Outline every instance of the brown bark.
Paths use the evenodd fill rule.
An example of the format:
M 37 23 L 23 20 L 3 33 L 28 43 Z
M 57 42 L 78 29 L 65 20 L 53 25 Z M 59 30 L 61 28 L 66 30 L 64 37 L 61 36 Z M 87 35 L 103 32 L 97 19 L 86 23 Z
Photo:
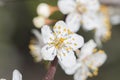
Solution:
M 56 56 L 55 58 L 51 63 L 49 68 L 48 71 L 43 79 L 44 80 L 53 80 L 54 78 L 54 74 L 55 76 L 56 69 L 58 62 L 58 60 Z

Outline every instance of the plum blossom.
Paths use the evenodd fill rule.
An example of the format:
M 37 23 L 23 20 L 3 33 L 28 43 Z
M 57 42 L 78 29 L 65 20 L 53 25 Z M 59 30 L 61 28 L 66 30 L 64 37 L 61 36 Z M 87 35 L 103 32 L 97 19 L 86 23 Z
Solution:
M 83 45 L 83 47 L 81 49 L 79 54 L 76 55 L 78 56 L 77 63 L 75 64 L 76 65 L 70 68 L 64 68 L 64 69 L 67 75 L 68 74 L 74 75 L 74 80 L 85 80 L 88 78 L 86 77 L 91 77 L 97 75 L 98 73 L 98 67 L 99 67 L 106 61 L 107 57 L 104 51 L 100 50 L 98 51 L 94 48 L 98 45 L 92 40 L 89 41 Z
M 57 56 L 59 64 L 63 66 L 63 67 L 67 67 L 67 68 L 72 66 L 76 64 L 76 56 L 74 55 L 74 51 L 81 47 L 82 47 L 83 43 L 84 45 L 84 41 L 83 37 L 70 31 L 67 27 L 67 25 L 62 21 L 58 21 L 53 28 L 53 33 L 49 26 L 46 25 L 41 28 L 42 35 L 44 43 L 46 44 L 42 49 L 41 51 L 43 59 L 46 60 L 50 61 L 55 60 L 53 59 Z
M 107 7 L 105 6 L 101 6 L 101 13 L 98 15 L 96 16 L 99 16 L 98 19 L 99 17 L 98 22 L 96 17 L 96 22 L 95 33 L 94 37 L 96 42 L 98 45 L 99 46 L 103 45 L 102 44 L 102 41 L 106 41 L 110 39 L 111 37 L 111 26 L 109 18 L 109 14 L 107 10 Z M 94 21 L 95 21 L 95 20 L 94 19 Z
M 93 19 L 95 17 L 94 15 L 99 11 L 100 7 L 99 1 L 97 0 L 91 0 L 93 1 L 89 0 L 59 0 L 58 2 L 58 6 L 60 10 L 63 14 L 68 14 L 66 18 L 66 23 L 70 29 L 71 31 L 76 32 L 78 31 L 82 23 L 84 29 L 86 30 L 90 30 L 94 29 Z
M 78 62 L 82 63 L 81 64 L 81 67 L 79 68 L 78 69 L 75 73 L 74 76 L 74 80 L 86 80 L 88 76 L 89 77 L 96 76 L 98 73 L 98 68 L 102 65 L 104 65 L 102 64 L 106 61 L 107 57 L 104 51 L 100 50 L 98 51 L 97 52 L 95 48 L 96 46 L 95 42 L 92 40 L 91 40 L 86 43 L 85 44 L 81 49 L 80 54 L 78 56 Z
M 29 49 L 30 47 L 30 52 L 36 62 L 38 62 L 42 61 L 42 58 L 41 49 L 44 45 L 44 44 L 41 33 L 37 30 L 33 29 L 32 31 L 36 37 L 36 39 L 32 39 L 30 42 Z

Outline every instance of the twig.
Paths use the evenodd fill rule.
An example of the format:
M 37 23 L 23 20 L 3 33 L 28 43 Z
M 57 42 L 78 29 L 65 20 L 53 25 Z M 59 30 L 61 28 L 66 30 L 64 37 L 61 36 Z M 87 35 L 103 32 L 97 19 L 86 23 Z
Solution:
M 49 68 L 48 71 L 43 79 L 44 80 L 53 80 L 56 70 L 56 69 L 58 62 L 58 58 L 56 56 L 55 58 L 51 63 Z

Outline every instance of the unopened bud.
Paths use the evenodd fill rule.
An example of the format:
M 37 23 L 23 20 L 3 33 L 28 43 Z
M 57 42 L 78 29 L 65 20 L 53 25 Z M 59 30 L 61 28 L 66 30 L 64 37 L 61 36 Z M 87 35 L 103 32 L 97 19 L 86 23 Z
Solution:
M 45 3 L 40 3 L 37 8 L 37 11 L 38 15 L 42 16 L 46 18 L 47 18 L 54 12 L 58 10 L 58 8 L 53 6 L 51 6 Z

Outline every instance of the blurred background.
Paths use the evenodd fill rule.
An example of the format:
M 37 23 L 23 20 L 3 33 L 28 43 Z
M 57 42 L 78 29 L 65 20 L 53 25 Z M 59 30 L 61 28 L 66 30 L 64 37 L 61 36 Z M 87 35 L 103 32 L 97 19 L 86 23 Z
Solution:
M 35 17 L 37 16 L 36 9 L 37 5 L 42 2 L 45 2 L 54 6 L 55 5 L 57 4 L 57 0 L 0 0 L 0 78 L 6 78 L 7 80 L 11 80 L 12 78 L 12 72 L 14 69 L 18 69 L 22 74 L 23 76 L 23 80 L 42 80 L 43 76 L 45 75 L 46 71 L 45 67 L 41 64 L 39 63 L 35 63 L 33 60 L 32 56 L 30 55 L 28 47 L 30 39 L 33 36 L 31 32 L 32 29 L 35 28 L 32 22 L 33 17 Z M 103 45 L 103 48 L 106 52 L 108 56 L 108 58 L 105 64 L 100 68 L 99 75 L 96 77 L 87 80 L 119 80 L 120 78 L 120 25 L 117 25 L 112 27 L 112 38 L 108 42 Z M 73 80 L 72 77 L 73 76 L 67 76 L 58 65 L 57 71 L 55 76 L 55 80 Z M 108 3 L 108 0 L 101 0 L 103 4 L 105 2 L 105 4 L 115 6 L 120 6 L 118 2 L 117 3 L 117 4 L 111 0 Z M 91 36 L 87 34 L 88 33 L 83 33 L 83 35 Z M 118 1 L 120 0 L 115 0 Z

